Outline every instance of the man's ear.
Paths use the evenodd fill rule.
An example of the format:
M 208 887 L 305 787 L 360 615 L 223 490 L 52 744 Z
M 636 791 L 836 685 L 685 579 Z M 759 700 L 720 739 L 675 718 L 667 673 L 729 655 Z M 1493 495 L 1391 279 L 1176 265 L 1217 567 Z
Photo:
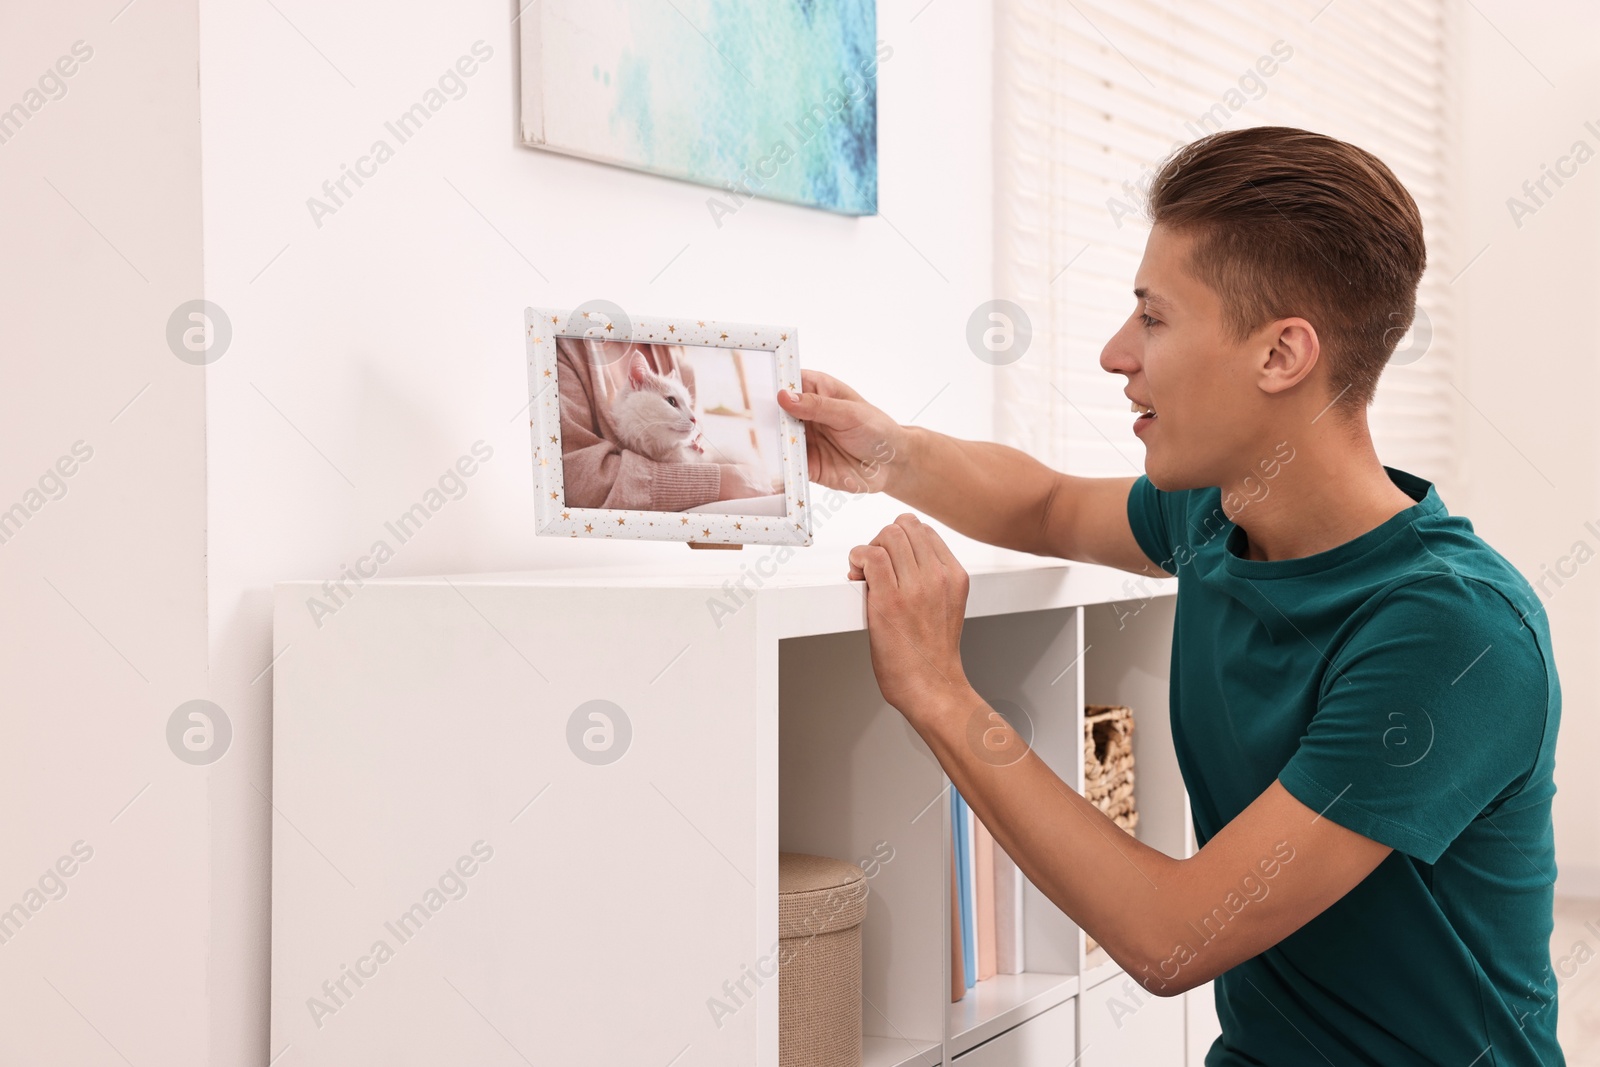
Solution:
M 1314 327 L 1304 318 L 1288 318 L 1275 321 L 1263 329 L 1265 352 L 1259 370 L 1259 384 L 1264 391 L 1273 394 L 1285 392 L 1301 382 L 1309 375 L 1320 359 L 1320 342 Z

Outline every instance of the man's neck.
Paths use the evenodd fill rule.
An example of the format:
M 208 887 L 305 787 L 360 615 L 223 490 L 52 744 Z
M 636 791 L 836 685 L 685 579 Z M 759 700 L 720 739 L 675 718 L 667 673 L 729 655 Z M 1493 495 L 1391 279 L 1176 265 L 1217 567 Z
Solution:
M 1255 479 L 1253 495 L 1244 484 L 1222 486 L 1224 511 L 1246 533 L 1245 558 L 1268 561 L 1298 558 L 1326 551 L 1357 538 L 1417 502 L 1392 482 L 1376 454 L 1363 421 L 1360 429 L 1331 424 L 1300 442 L 1289 441 L 1295 448 L 1294 459 L 1281 464 L 1276 477 L 1269 480 Z M 1229 509 L 1230 496 L 1237 504 Z

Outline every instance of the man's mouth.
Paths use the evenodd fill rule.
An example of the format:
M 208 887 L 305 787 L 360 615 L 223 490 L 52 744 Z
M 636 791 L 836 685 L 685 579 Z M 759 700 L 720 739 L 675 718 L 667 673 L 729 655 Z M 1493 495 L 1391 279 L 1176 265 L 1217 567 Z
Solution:
M 1143 434 L 1153 425 L 1157 418 L 1156 410 L 1151 406 L 1130 399 L 1131 409 L 1138 416 L 1135 420 L 1132 427 L 1134 433 L 1142 438 Z

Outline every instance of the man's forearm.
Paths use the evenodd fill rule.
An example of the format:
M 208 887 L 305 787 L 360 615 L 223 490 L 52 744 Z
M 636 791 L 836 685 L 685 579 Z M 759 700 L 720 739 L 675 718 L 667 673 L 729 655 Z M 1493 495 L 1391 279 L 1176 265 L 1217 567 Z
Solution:
M 1188 911 L 1181 862 L 1135 840 L 1064 782 L 1031 750 L 1024 751 L 1020 738 L 970 687 L 958 682 L 910 718 L 962 795 L 1008 855 L 1042 893 L 1095 937 L 1128 973 L 1157 994 L 1171 995 L 1185 988 L 1161 975 L 1155 963 L 1172 943 Z
M 902 452 L 883 465 L 888 475 L 883 491 L 968 537 L 1005 548 L 1042 554 L 1048 553 L 1045 533 L 1051 494 L 1060 481 L 1055 472 L 1019 450 L 994 443 L 962 440 L 918 427 L 907 427 Z

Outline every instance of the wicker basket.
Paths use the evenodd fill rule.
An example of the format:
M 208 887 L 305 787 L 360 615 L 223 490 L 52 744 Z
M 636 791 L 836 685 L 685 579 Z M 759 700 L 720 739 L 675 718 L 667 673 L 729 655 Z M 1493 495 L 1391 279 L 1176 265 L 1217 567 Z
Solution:
M 1126 706 L 1089 705 L 1085 709 L 1084 732 L 1084 796 L 1131 836 L 1139 822 L 1134 786 L 1134 756 L 1131 737 L 1134 727 L 1133 712 Z M 1087 949 L 1092 952 L 1098 944 L 1086 934 Z
M 868 890 L 864 872 L 853 864 L 828 858 L 795 853 L 779 853 L 779 1062 L 782 1067 L 860 1067 L 862 1056 L 862 990 L 861 923 L 866 911 Z

